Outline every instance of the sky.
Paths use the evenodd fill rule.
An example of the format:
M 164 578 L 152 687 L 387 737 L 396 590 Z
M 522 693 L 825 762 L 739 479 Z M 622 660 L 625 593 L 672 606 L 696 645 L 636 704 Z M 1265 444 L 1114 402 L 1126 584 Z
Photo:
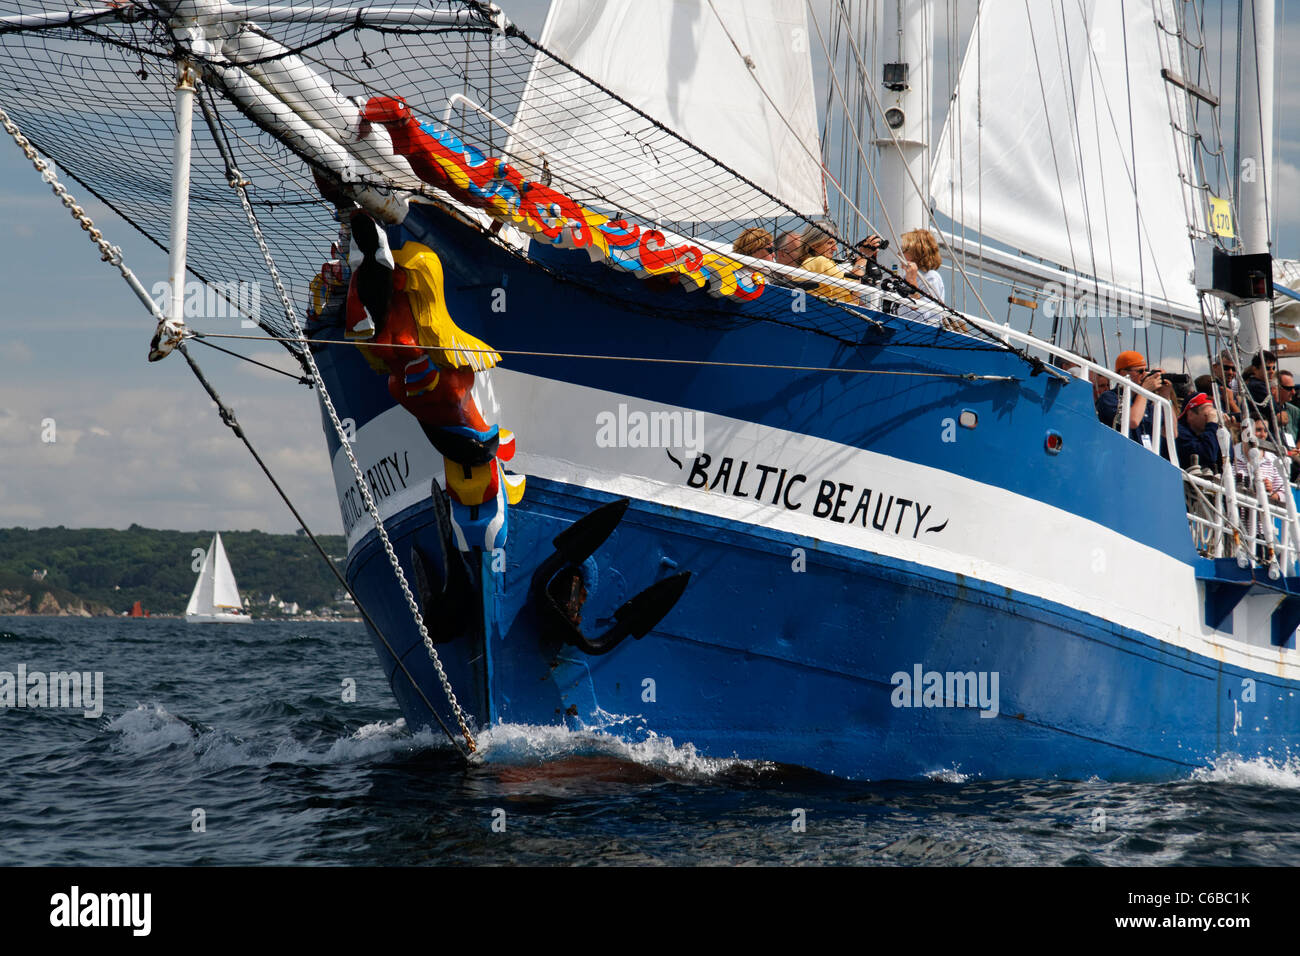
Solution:
M 214 407 L 177 354 L 157 364 L 145 361 L 154 323 L 114 270 L 100 261 L 92 244 L 7 136 L 0 143 L 0 255 L 6 300 L 0 308 L 0 526 L 126 527 L 133 523 L 161 528 L 292 531 L 297 525 L 241 444 L 219 420 Z M 315 393 L 289 379 L 194 345 L 195 354 L 279 480 L 288 490 L 314 532 L 342 532 Z M 1300 13 L 1278 0 L 1277 81 L 1280 155 L 1275 203 L 1281 255 L 1300 257 Z M 70 181 L 68 186 L 148 288 L 167 274 L 164 254 Z M 535 1 L 503 4 L 509 14 L 535 37 L 540 35 L 545 5 Z M 287 369 L 294 367 L 278 344 L 242 343 L 241 352 Z M 939 31 L 935 80 L 945 77 L 943 29 Z

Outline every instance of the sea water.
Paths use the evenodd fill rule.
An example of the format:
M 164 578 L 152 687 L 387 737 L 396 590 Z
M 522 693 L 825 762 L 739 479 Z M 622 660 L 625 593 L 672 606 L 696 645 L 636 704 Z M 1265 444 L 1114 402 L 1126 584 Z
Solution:
M 848 782 L 791 767 L 699 755 L 690 743 L 651 736 L 630 744 L 603 733 L 508 725 L 481 734 L 480 753 L 468 767 L 441 734 L 407 731 L 361 624 L 293 622 L 190 626 L 179 620 L 0 617 L 0 672 L 103 674 L 98 716 L 47 691 L 41 706 L 0 706 L 0 865 L 525 864 L 1211 865 L 1300 865 L 1300 766 L 1228 759 L 1164 785 L 972 779 L 958 767 L 937 767 L 926 778 L 890 782 Z

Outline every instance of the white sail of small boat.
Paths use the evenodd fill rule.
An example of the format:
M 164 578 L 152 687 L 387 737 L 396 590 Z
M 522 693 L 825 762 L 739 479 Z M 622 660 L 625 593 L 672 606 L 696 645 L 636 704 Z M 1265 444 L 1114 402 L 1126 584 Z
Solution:
M 186 609 L 186 621 L 190 623 L 215 622 L 246 622 L 252 619 L 243 610 L 236 582 L 219 533 L 216 533 L 206 554 L 198 578 Z

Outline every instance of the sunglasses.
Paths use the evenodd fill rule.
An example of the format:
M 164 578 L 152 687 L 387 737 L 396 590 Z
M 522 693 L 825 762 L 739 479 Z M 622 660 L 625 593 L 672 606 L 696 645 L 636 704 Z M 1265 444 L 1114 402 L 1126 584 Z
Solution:
M 771 245 L 767 245 L 769 246 L 763 247 L 763 251 L 769 253 L 775 253 L 775 246 Z

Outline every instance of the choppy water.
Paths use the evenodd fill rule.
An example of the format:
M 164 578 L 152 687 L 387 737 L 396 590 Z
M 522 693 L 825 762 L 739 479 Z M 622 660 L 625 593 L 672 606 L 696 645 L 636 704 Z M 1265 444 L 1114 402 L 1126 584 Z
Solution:
M 796 769 L 698 756 L 688 743 L 655 738 L 632 746 L 603 735 L 524 726 L 501 726 L 480 737 L 482 753 L 467 770 L 443 738 L 407 732 L 361 625 L 260 623 L 239 627 L 188 627 L 180 621 L 0 617 L 0 671 L 103 671 L 104 703 L 98 719 L 67 710 L 0 709 L 0 865 L 619 863 L 986 865 L 1300 864 L 1300 767 L 1226 761 L 1187 780 L 1165 784 L 945 779 L 852 784 Z M 344 679 L 356 680 L 357 702 L 342 701 Z M 193 830 L 196 808 L 203 810 L 205 833 Z M 802 810 L 807 829 L 795 831 L 796 810 Z

